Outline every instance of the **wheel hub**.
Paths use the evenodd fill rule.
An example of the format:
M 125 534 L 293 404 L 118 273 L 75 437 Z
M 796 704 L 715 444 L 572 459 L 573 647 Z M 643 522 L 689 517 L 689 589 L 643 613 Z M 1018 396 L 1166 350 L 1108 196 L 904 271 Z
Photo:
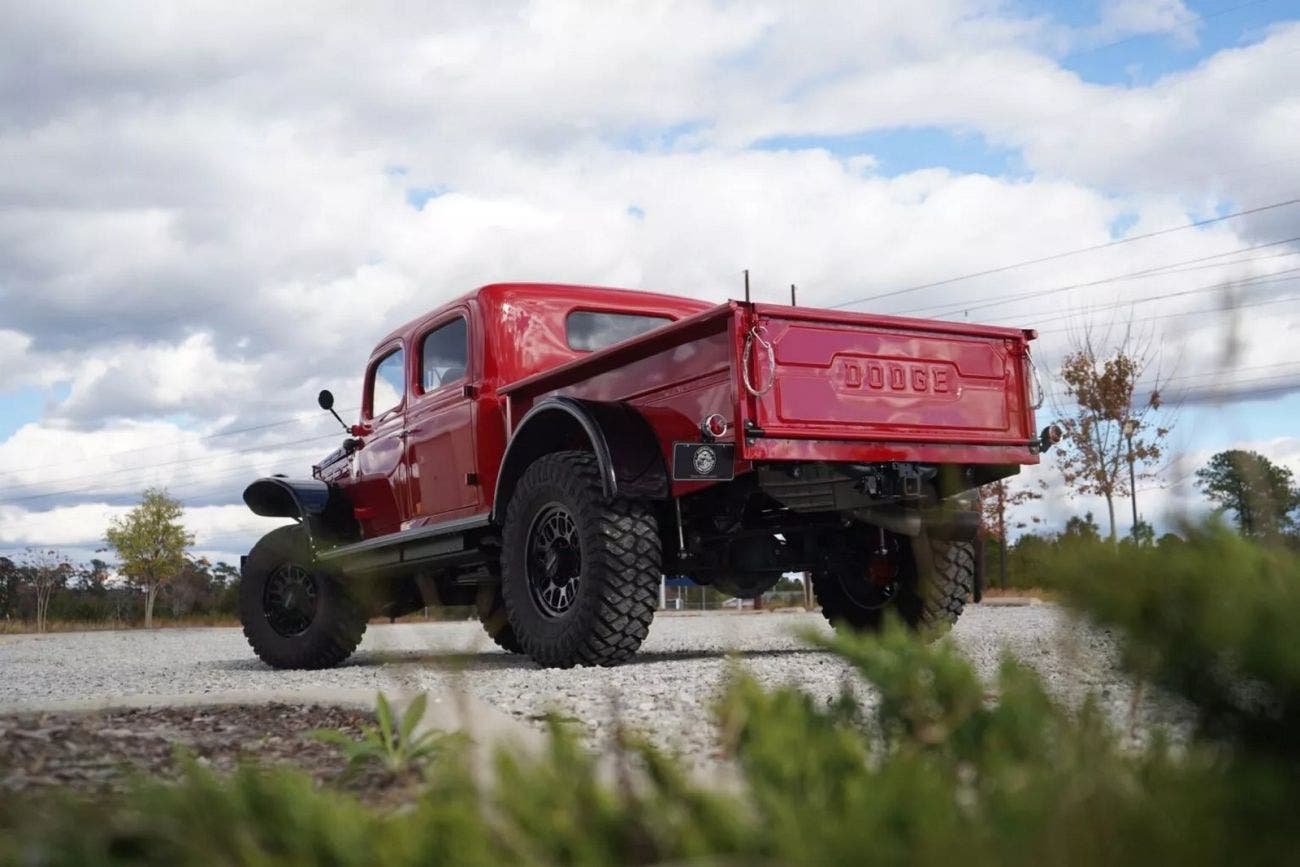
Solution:
M 550 503 L 538 512 L 529 529 L 527 545 L 527 573 L 529 590 L 532 599 L 542 613 L 551 617 L 561 616 L 573 606 L 581 579 L 582 559 L 576 523 L 567 508 L 559 503 Z
M 867 609 L 882 608 L 893 600 L 898 592 L 899 561 L 900 557 L 896 543 L 886 542 L 883 533 L 880 547 L 870 551 L 865 570 L 842 577 L 840 583 L 846 595 L 858 606 Z
M 296 563 L 283 563 L 272 572 L 266 583 L 263 595 L 263 608 L 268 623 L 275 632 L 284 637 L 293 637 L 302 634 L 308 630 L 315 618 L 318 599 L 315 579 L 307 569 Z

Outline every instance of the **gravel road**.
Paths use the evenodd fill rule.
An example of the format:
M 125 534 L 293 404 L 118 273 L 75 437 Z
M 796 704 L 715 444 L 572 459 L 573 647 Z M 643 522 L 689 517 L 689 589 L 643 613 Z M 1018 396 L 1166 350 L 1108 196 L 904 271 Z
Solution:
M 255 658 L 238 629 L 166 629 L 0 637 L 0 707 L 34 706 L 72 699 L 253 690 L 276 691 L 283 698 L 294 690 L 340 687 L 393 691 L 461 687 L 532 726 L 550 709 L 584 721 L 593 744 L 600 745 L 618 718 L 647 732 L 658 742 L 706 762 L 716 743 L 709 707 L 734 658 L 766 684 L 798 684 L 817 697 L 831 698 L 852 673 L 829 655 L 806 649 L 792 633 L 799 628 L 828 629 L 819 614 L 677 614 L 659 615 L 639 656 L 626 666 L 610 669 L 541 670 L 525 659 L 500 652 L 486 640 L 477 623 L 371 625 L 359 650 L 342 668 L 320 672 L 274 672 Z M 974 606 L 966 611 L 953 633 L 958 644 L 985 678 L 993 678 L 1004 650 L 1038 669 L 1052 692 L 1072 705 L 1095 693 L 1116 722 L 1139 737 L 1154 724 L 1180 726 L 1185 720 L 1183 709 L 1147 691 L 1134 702 L 1134 690 L 1115 667 L 1115 643 L 1108 634 L 1076 622 L 1050 603 L 1014 607 Z M 858 693 L 870 704 L 870 691 Z

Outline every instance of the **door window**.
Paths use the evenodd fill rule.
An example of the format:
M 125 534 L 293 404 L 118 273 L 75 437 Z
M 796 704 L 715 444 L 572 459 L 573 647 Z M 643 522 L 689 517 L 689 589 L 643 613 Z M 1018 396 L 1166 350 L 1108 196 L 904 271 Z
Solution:
M 465 318 L 457 318 L 444 324 L 425 336 L 421 346 L 421 390 L 428 392 L 464 379 L 466 375 L 468 344 L 467 326 Z
M 379 361 L 373 369 L 371 388 L 371 418 L 377 418 L 398 407 L 402 402 L 405 395 L 404 352 L 399 347 Z

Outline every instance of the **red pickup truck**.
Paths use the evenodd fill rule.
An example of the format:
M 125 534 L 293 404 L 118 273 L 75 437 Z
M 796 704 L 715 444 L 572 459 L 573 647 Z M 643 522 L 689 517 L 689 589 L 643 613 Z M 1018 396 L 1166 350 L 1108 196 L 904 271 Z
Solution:
M 952 623 L 979 585 L 976 489 L 1037 461 L 1058 432 L 1035 433 L 1031 331 L 737 301 L 718 304 L 648 292 L 553 284 L 487 285 L 393 331 L 377 344 L 366 366 L 359 418 L 340 447 L 313 468 L 311 479 L 261 478 L 243 496 L 254 513 L 296 520 L 267 534 L 243 560 L 240 617 L 256 654 L 275 668 L 318 668 L 339 664 L 355 649 L 371 615 L 396 617 L 428 605 L 473 605 L 497 644 L 546 666 L 613 665 L 631 658 L 647 634 L 664 574 L 685 576 L 733 595 L 756 597 L 788 572 L 809 572 L 824 615 L 839 626 L 871 630 L 891 607 L 912 626 Z M 321 392 L 321 406 L 333 412 L 333 395 Z

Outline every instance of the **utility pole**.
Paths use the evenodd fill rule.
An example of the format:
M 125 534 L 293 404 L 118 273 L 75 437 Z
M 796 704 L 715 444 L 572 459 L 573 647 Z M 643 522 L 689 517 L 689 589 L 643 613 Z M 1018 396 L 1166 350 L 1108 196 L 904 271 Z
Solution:
M 1135 458 L 1133 446 L 1133 439 L 1137 426 L 1136 420 L 1130 418 L 1125 420 L 1123 427 L 1123 432 L 1126 436 L 1128 445 L 1127 456 L 1130 479 L 1130 495 L 1132 510 L 1132 528 L 1131 533 L 1135 546 L 1138 542 L 1137 532 L 1139 519 L 1136 501 L 1135 464 Z
M 998 510 L 999 552 L 1000 550 L 999 565 L 1000 586 L 1004 591 L 1007 587 L 1007 551 L 1005 521 L 1006 493 L 1006 483 L 1004 479 L 996 484 Z

